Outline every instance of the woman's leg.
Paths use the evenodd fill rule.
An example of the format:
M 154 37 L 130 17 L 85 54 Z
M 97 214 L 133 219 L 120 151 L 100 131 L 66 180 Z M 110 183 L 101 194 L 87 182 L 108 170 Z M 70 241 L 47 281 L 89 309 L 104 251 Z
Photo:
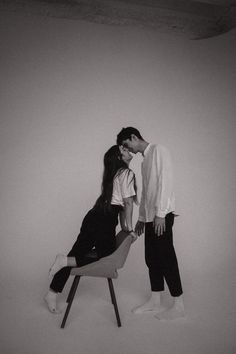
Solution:
M 94 213 L 90 210 L 85 217 L 82 224 L 81 228 L 80 233 L 76 241 L 68 255 L 57 255 L 55 261 L 50 269 L 50 273 L 49 274 L 52 279 L 50 286 L 49 292 L 46 294 L 45 299 L 46 302 L 50 311 L 54 313 L 59 313 L 56 305 L 57 295 L 59 293 L 61 293 L 70 275 L 71 267 L 79 266 L 86 263 L 84 259 L 87 253 L 93 248 L 95 244 L 94 237 L 95 233 L 93 229 L 95 224 L 93 221 L 94 217 L 93 218 Z
M 111 206 L 111 210 L 109 212 L 103 213 L 100 217 L 99 222 L 100 220 L 99 225 L 96 235 L 96 243 L 95 245 L 97 253 L 99 258 L 105 257 L 109 255 L 115 251 L 116 247 L 116 227 L 118 223 L 118 215 L 120 208 L 121 207 L 115 206 Z
M 70 275 L 71 267 L 75 267 L 76 266 L 76 262 L 75 257 L 67 257 L 63 255 L 66 259 L 67 266 L 63 266 L 63 268 L 59 269 L 58 270 L 54 276 L 52 281 L 50 285 L 50 288 L 44 299 L 45 299 L 46 302 L 49 310 L 53 313 L 60 313 L 60 311 L 57 307 L 57 297 L 58 293 L 62 292 L 63 289 Z M 58 260 L 58 255 L 53 265 L 54 269 L 56 269 L 55 263 L 57 262 L 61 264 L 63 262 L 60 260 Z M 58 264 L 57 267 L 59 268 Z
M 69 257 L 65 255 L 61 254 L 58 254 L 54 262 L 49 271 L 49 278 L 52 279 L 56 273 L 62 269 L 63 268 L 68 266 L 69 267 L 75 267 L 77 266 L 76 259 L 75 257 Z
M 52 283 L 51 281 L 50 288 L 55 292 L 62 292 L 65 284 L 70 274 L 71 268 L 74 267 L 80 266 L 86 254 L 92 249 L 94 245 L 91 241 L 91 239 L 87 233 L 87 241 L 85 246 L 84 242 L 80 242 L 81 233 L 76 242 L 70 252 L 66 255 L 58 255 L 49 273 L 53 275 Z M 55 274 L 52 273 L 55 272 Z
M 85 257 L 95 246 L 99 258 L 106 256 L 114 251 L 115 247 L 115 231 L 118 220 L 118 208 L 113 208 L 111 213 L 106 213 L 105 215 L 95 209 L 90 210 L 85 217 L 81 226 L 80 233 L 75 243 L 67 256 L 59 254 L 50 270 L 50 275 L 54 274 L 49 291 L 45 298 L 50 311 L 54 313 L 59 313 L 56 304 L 57 294 L 61 293 L 70 275 L 71 267 L 81 266 L 90 263 L 92 260 Z

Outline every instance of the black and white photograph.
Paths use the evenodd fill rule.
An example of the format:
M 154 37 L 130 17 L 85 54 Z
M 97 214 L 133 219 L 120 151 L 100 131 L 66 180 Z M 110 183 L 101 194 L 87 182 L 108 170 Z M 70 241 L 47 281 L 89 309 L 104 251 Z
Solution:
M 0 302 L 1 306 L 0 349 L 2 354 L 236 354 L 236 297 L 236 229 L 234 225 L 236 200 L 236 0 L 0 0 L 0 206 Z

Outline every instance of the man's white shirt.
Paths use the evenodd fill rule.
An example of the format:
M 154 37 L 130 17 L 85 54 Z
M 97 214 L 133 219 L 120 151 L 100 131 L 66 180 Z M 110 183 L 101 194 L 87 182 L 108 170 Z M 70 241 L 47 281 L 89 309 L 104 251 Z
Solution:
M 173 175 L 171 158 L 168 150 L 162 145 L 149 144 L 142 155 L 144 156 L 141 169 L 142 173 L 142 191 L 139 212 L 139 221 L 146 222 L 152 222 L 155 216 L 164 217 L 169 213 L 175 211 L 175 199 L 173 187 Z

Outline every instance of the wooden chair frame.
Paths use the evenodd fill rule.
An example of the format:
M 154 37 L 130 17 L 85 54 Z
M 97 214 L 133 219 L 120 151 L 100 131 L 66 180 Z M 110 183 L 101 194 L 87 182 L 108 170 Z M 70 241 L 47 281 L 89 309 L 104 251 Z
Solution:
M 61 324 L 61 328 L 64 328 L 66 323 L 67 318 L 69 314 L 74 298 L 75 295 L 78 287 L 81 276 L 77 275 L 78 276 L 75 276 L 66 302 L 67 302 L 67 307 Z M 114 309 L 116 317 L 118 327 L 121 327 L 121 322 L 117 304 L 116 297 L 112 280 L 111 278 L 107 278 L 109 289 L 111 297 L 111 301 L 114 307 Z

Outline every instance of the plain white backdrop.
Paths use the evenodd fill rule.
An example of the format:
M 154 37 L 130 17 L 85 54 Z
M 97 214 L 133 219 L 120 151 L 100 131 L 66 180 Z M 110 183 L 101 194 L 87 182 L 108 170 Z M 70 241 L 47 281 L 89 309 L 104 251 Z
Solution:
M 0 215 L 1 245 L 0 249 L 2 318 L 0 338 L 3 353 L 109 353 L 187 353 L 234 353 L 235 309 L 235 250 L 236 166 L 235 162 L 236 104 L 236 63 L 235 30 L 219 37 L 196 41 L 147 30 L 92 24 L 81 21 L 21 16 L 6 13 L 1 15 L 1 94 L 0 147 L 1 151 L 0 188 L 1 193 Z M 143 238 L 139 239 L 132 247 L 126 266 L 116 284 L 123 322 L 122 330 L 116 328 L 107 290 L 98 280 L 83 280 L 81 306 L 74 305 L 68 327 L 64 332 L 58 328 L 60 320 L 47 312 L 41 300 L 48 286 L 47 273 L 56 253 L 68 251 L 77 237 L 82 219 L 99 194 L 103 168 L 102 161 L 105 151 L 115 143 L 117 133 L 125 126 L 136 126 L 147 141 L 165 144 L 171 152 L 175 167 L 176 213 L 180 215 L 175 222 L 175 245 L 181 273 L 188 318 L 180 323 L 161 323 L 152 317 L 136 317 L 130 314 L 130 309 L 146 299 L 150 290 L 143 254 Z M 131 166 L 137 174 L 139 193 L 141 188 L 140 171 L 141 156 L 135 156 Z M 134 213 L 134 224 L 137 218 L 137 207 Z M 166 292 L 164 301 L 170 301 Z

